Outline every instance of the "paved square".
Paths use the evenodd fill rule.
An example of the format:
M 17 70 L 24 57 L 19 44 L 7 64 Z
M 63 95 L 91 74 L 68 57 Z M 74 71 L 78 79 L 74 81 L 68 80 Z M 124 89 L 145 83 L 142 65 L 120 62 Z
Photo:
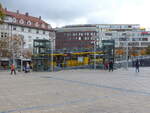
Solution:
M 150 111 L 150 68 L 141 68 L 140 73 L 136 73 L 135 69 L 131 68 L 127 71 L 123 69 L 115 70 L 114 72 L 110 72 L 102 70 L 71 70 L 55 72 L 34 72 L 26 74 L 24 73 L 17 73 L 17 75 L 10 75 L 10 72 L 0 72 L 0 113 L 149 113 Z

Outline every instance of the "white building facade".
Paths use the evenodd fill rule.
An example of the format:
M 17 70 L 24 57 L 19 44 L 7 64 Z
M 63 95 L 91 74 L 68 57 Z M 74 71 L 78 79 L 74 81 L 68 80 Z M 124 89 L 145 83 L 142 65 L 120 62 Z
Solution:
M 124 47 L 127 46 L 127 44 L 126 44 L 127 42 L 129 47 L 136 47 L 140 49 L 150 46 L 150 32 L 145 30 L 145 28 L 140 28 L 142 27 L 138 24 L 97 24 L 96 26 L 98 34 L 99 43 L 101 43 L 101 40 L 115 40 L 115 46 L 116 48 L 120 47 Z
M 20 14 L 19 11 L 15 12 L 7 11 L 5 8 L 4 12 L 6 16 L 5 17 L 4 22 L 1 26 L 0 24 L 0 36 L 1 38 L 6 37 L 12 37 L 14 35 L 18 35 L 22 37 L 24 41 L 24 48 L 27 49 L 32 49 L 33 47 L 33 40 L 36 39 L 46 39 L 51 40 L 55 38 L 55 31 L 50 27 L 52 26 L 48 24 L 39 17 L 39 18 L 31 16 L 27 13 L 23 14 Z

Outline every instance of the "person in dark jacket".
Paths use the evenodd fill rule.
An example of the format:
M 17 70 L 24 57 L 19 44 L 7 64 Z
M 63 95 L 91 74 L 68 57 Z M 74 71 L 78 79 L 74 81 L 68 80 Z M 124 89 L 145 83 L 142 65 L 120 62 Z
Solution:
M 137 59 L 135 63 L 136 72 L 139 72 L 139 67 L 140 63 L 139 65 L 139 60 Z
M 109 63 L 109 72 L 112 71 L 113 71 L 113 62 L 111 60 Z

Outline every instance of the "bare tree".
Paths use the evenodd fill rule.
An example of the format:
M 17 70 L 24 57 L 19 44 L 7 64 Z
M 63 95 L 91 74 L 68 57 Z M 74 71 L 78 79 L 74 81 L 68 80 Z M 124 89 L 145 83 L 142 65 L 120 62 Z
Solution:
M 20 58 L 22 56 L 23 48 L 24 41 L 22 36 L 20 35 L 12 35 L 14 36 L 10 37 L 10 50 L 12 54 L 12 57 L 16 58 Z
M 0 57 L 7 57 L 7 58 L 11 56 L 11 53 L 9 49 L 9 37 L 4 37 L 6 38 L 0 38 Z
M 33 54 L 32 53 L 32 49 L 23 49 L 23 56 L 24 58 L 31 59 L 31 58 Z
M 1 4 L 0 2 L 0 24 L 2 24 L 5 16 L 2 5 Z

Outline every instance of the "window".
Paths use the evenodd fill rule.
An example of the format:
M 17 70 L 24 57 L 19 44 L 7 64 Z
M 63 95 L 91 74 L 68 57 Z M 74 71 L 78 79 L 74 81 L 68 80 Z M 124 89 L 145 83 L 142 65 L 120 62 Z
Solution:
M 119 38 L 119 41 L 127 41 L 127 39 L 125 38 Z
M 2 31 L 1 34 L 1 38 L 5 37 L 4 36 Z
M 105 36 L 112 36 L 112 33 L 105 33 Z
M 73 32 L 73 36 L 76 36 L 75 32 L 74 34 Z
M 31 25 L 31 21 L 27 21 L 27 25 Z
M 13 18 L 13 22 L 16 23 L 17 22 L 16 18 Z
M 125 29 L 129 27 L 127 25 L 123 25 L 122 24 L 121 28 Z
M 131 24 L 130 26 L 129 24 L 128 28 L 132 28 Z
M 29 48 L 32 48 L 32 44 L 28 44 Z
M 21 31 L 24 32 L 24 28 L 21 28 Z
M 39 30 L 37 30 L 36 32 L 38 35 L 39 31 Z
M 28 32 L 31 32 L 31 29 L 29 27 Z
M 132 41 L 140 41 L 142 39 L 138 38 L 132 38 Z
M 81 40 L 81 37 L 79 37 L 78 40 Z
M 142 41 L 141 46 L 150 46 L 150 42 L 143 42 Z
M 122 33 L 122 36 L 126 36 L 126 33 Z
M 142 41 L 148 41 L 148 38 L 142 38 Z
M 9 34 L 5 33 L 5 37 L 9 36 L 7 35 Z
M 84 40 L 87 40 L 87 37 L 85 37 Z
M 30 39 L 27 41 L 32 42 L 32 37 L 31 36 L 27 37 Z
M 13 27 L 13 30 L 16 30 L 16 27 Z
M 20 24 L 24 24 L 24 20 L 22 19 L 20 19 L 19 22 Z
M 129 42 L 128 45 L 131 46 L 139 46 L 139 42 Z
M 70 36 L 70 33 L 67 33 L 67 36 Z

